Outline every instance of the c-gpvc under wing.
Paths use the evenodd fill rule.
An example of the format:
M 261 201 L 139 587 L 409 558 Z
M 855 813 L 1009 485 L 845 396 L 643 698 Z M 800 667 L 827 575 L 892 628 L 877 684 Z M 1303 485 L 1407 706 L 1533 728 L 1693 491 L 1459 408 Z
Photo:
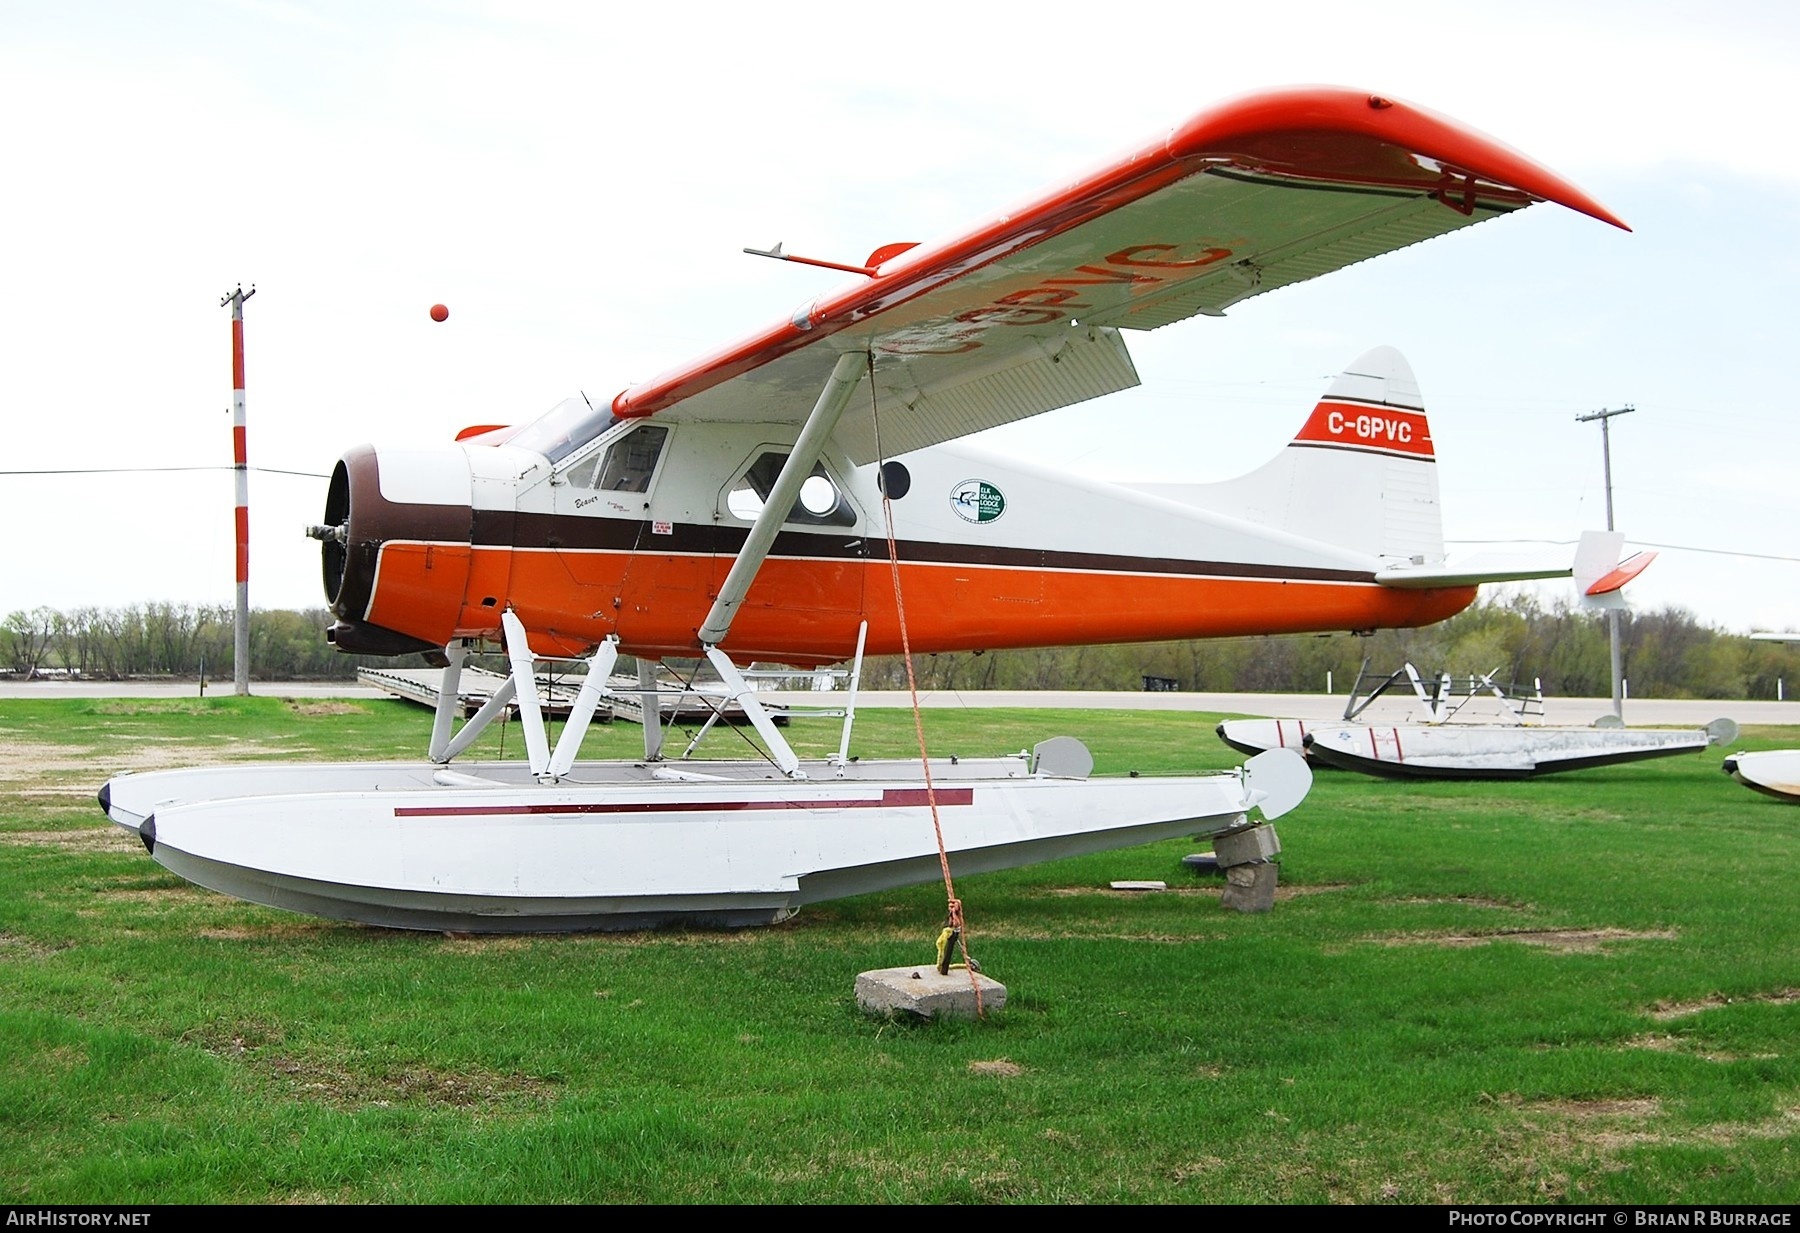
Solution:
M 870 255 L 871 276 L 813 300 L 783 322 L 619 394 L 612 407 L 619 417 L 800 423 L 841 353 L 867 351 L 874 357 L 874 398 L 856 397 L 837 426 L 836 441 L 858 464 L 899 454 L 1138 384 L 1120 329 L 1151 329 L 1199 314 L 1217 315 L 1239 301 L 1543 200 L 1553 201 L 1623 228 L 1624 224 L 1572 184 L 1491 139 L 1418 107 L 1349 89 L 1307 87 L 1251 95 L 1203 111 L 1162 138 L 951 239 L 926 245 L 891 245 Z

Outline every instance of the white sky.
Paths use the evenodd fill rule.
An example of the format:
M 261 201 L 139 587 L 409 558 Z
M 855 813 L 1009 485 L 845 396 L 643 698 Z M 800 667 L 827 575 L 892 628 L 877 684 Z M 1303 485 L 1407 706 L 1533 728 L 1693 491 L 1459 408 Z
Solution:
M 1144 387 L 999 430 L 986 444 L 1115 479 L 1211 481 L 1259 466 L 1293 434 L 1330 376 L 1374 344 L 1398 346 L 1417 373 L 1433 423 L 1452 555 L 1495 541 L 1567 541 L 1605 521 L 1600 429 L 1576 415 L 1633 404 L 1611 432 L 1616 520 L 1634 546 L 1669 546 L 1629 593 L 1640 610 L 1677 605 L 1724 629 L 1800 627 L 1799 421 L 1781 393 L 1800 311 L 1800 178 L 1791 72 L 1800 59 L 1800 10 L 1781 3 L 1404 3 L 1166 4 L 648 5 L 537 2 L 1 1 L 0 411 L 8 428 L 2 469 L 213 466 L 213 472 L 0 477 L 0 614 L 23 606 L 233 601 L 229 312 L 219 302 L 240 282 L 258 289 L 246 309 L 250 463 L 319 475 L 361 440 L 447 441 L 461 426 L 528 419 L 580 390 L 596 400 L 777 319 L 842 276 L 740 255 L 747 244 L 854 262 L 882 243 L 953 233 L 1229 96 L 1258 88 L 1322 81 L 1393 94 L 1482 129 L 1569 177 L 1634 226 L 1629 235 L 1548 204 L 1149 335 L 1128 334 Z M 301 533 L 323 511 L 324 479 L 253 472 L 251 602 L 260 608 L 322 605 L 317 546 Z

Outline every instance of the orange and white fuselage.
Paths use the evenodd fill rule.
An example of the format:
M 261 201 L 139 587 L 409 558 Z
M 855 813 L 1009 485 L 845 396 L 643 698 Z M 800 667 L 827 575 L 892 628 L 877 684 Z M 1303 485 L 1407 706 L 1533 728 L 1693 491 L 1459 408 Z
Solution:
M 725 647 L 735 658 L 807 665 L 849 658 L 864 620 L 869 654 L 899 651 L 902 604 L 911 648 L 923 652 L 1415 626 L 1442 620 L 1471 602 L 1474 586 L 1403 588 L 1376 582 L 1378 571 L 1443 560 L 1432 438 L 1409 371 L 1398 353 L 1382 347 L 1351 365 L 1276 461 L 1227 484 L 1131 487 L 1036 468 L 959 446 L 934 446 L 887 462 L 892 557 L 878 465 L 858 467 L 829 449 L 738 611 Z M 544 652 L 578 655 L 614 634 L 625 652 L 649 658 L 695 654 L 700 626 L 756 515 L 756 486 L 791 446 L 792 428 L 755 424 L 657 424 L 624 420 L 558 459 L 509 443 L 463 442 L 435 449 L 353 451 L 338 467 L 328 521 L 345 525 L 344 544 L 326 546 L 338 644 L 348 651 L 428 650 L 458 638 L 498 638 L 501 612 L 511 606 Z

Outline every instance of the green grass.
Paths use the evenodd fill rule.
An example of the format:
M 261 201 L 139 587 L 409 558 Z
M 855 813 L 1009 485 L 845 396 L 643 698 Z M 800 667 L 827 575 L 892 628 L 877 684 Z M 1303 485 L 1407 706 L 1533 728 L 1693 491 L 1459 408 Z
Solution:
M 359 928 L 259 908 L 189 887 L 101 818 L 92 794 L 111 771 L 155 751 L 171 766 L 203 757 L 406 757 L 422 751 L 429 715 L 398 701 L 319 705 L 217 697 L 206 701 L 0 702 L 0 1188 L 16 1203 L 1313 1203 L 1797 1203 L 1800 1184 L 1800 812 L 1727 780 L 1717 751 L 1516 783 L 1402 783 L 1322 771 L 1306 804 L 1280 823 L 1282 895 L 1270 914 L 1233 914 L 1180 857 L 1205 845 L 1172 842 L 959 881 L 976 956 L 1010 991 L 1005 1008 L 982 1023 L 892 1024 L 860 1015 L 851 992 L 859 970 L 928 960 L 944 908 L 940 886 L 817 905 L 784 926 L 743 932 L 460 938 Z M 925 715 L 934 756 L 1006 753 L 1063 732 L 1088 741 L 1102 773 L 1192 771 L 1236 764 L 1207 715 L 933 710 Z M 865 711 L 853 749 L 865 756 L 914 753 L 910 714 Z M 640 752 L 638 729 L 621 724 L 590 737 L 588 757 Z M 796 722 L 790 733 L 805 752 L 836 748 L 833 724 Z M 1800 730 L 1749 729 L 1738 748 L 1800 746 Z M 1114 879 L 1165 880 L 1169 893 L 1124 895 L 1106 889 Z M 516 728 L 484 738 L 487 753 L 520 749 Z M 742 748 L 735 733 L 713 733 L 707 750 Z

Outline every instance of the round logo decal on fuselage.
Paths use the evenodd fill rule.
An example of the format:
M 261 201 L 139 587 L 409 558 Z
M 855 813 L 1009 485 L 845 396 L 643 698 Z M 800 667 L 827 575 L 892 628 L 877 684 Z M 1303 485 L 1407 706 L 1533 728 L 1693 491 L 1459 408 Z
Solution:
M 950 506 L 957 515 L 968 522 L 980 524 L 990 523 L 1002 517 L 1006 507 L 1005 499 L 1001 491 L 991 483 L 971 478 L 956 485 L 949 495 Z

